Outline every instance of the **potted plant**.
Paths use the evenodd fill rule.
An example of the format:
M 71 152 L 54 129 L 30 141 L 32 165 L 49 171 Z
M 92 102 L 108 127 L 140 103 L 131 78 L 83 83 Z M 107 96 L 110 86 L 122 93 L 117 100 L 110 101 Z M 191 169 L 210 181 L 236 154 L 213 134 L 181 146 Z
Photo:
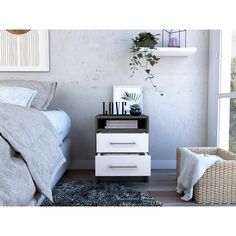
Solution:
M 134 116 L 138 116 L 142 114 L 142 112 L 141 108 L 139 104 L 133 104 L 131 105 L 130 106 L 130 114 Z
M 129 63 L 131 71 L 131 77 L 133 77 L 135 73 L 135 71 L 140 67 L 145 69 L 146 75 L 145 81 L 149 80 L 154 88 L 157 89 L 157 87 L 153 81 L 155 77 L 153 73 L 151 71 L 151 67 L 155 66 L 158 62 L 161 59 L 154 55 L 152 50 L 155 49 L 158 43 L 159 38 L 157 36 L 160 34 L 154 34 L 147 32 L 143 32 L 138 34 L 138 36 L 132 39 L 131 53 L 133 54 Z M 159 91 L 161 95 L 163 95 L 163 91 Z

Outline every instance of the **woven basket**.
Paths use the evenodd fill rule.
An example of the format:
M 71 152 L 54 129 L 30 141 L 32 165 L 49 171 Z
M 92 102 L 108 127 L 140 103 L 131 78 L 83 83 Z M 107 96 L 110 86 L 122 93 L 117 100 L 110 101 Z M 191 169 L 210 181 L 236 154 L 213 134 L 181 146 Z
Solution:
M 212 155 L 217 155 L 228 161 L 222 162 L 218 161 L 206 170 L 205 172 L 198 182 L 195 184 L 194 189 L 193 197 L 196 203 L 201 204 L 229 204 L 236 203 L 236 154 L 216 147 L 188 147 L 189 150 L 199 154 L 202 153 Z M 180 148 L 177 148 L 176 153 L 176 171 L 177 177 L 179 176 L 180 166 L 180 161 L 181 153 Z

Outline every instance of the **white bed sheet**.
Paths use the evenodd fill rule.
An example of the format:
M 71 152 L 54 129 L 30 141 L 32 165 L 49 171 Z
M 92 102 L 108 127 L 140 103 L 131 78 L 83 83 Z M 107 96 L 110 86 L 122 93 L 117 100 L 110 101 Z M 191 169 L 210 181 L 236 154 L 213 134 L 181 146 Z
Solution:
M 70 131 L 71 127 L 71 120 L 68 114 L 62 110 L 52 110 L 48 111 L 42 111 L 42 112 L 49 120 L 52 124 L 56 130 L 62 142 L 65 138 L 66 138 Z

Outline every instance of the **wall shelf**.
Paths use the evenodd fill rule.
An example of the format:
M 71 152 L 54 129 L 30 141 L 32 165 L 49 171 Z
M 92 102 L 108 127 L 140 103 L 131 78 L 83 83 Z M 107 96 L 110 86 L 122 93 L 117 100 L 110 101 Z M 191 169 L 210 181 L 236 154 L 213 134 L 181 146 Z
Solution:
M 156 56 L 161 57 L 184 57 L 189 56 L 193 54 L 197 51 L 197 48 L 195 47 L 185 47 L 181 48 L 167 47 L 159 47 L 155 49 L 152 49 L 152 52 L 155 53 Z M 142 52 L 147 51 L 147 52 L 151 50 L 146 48 L 141 48 L 140 51 Z

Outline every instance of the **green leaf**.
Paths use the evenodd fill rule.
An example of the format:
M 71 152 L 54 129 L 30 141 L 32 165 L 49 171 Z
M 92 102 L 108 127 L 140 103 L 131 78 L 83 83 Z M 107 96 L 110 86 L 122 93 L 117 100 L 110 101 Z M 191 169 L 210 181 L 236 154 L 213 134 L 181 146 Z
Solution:
M 151 66 L 154 66 L 155 65 L 155 61 L 150 61 Z
M 143 57 L 142 53 L 139 53 L 137 54 L 138 58 L 142 58 Z
M 133 92 L 135 93 L 130 93 L 126 91 L 127 92 L 124 92 L 121 96 L 121 98 L 125 100 L 130 101 L 138 102 L 140 100 L 141 94 L 137 93 Z

